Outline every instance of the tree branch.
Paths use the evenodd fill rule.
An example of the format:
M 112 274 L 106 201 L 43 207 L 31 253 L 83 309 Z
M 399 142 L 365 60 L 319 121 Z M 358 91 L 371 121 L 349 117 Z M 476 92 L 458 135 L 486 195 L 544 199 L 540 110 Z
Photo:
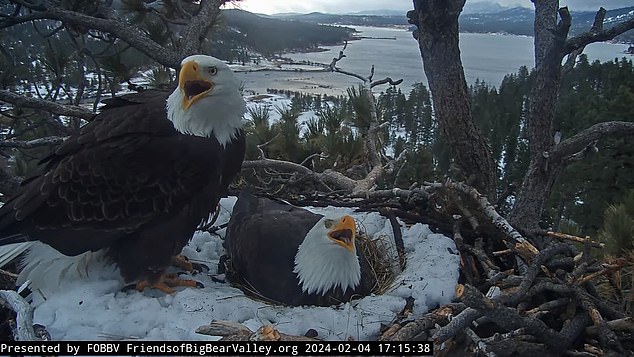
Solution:
M 0 290 L 0 305 L 11 309 L 17 313 L 16 322 L 16 326 L 14 332 L 14 337 L 16 341 L 37 341 L 36 335 L 33 329 L 33 307 L 22 297 L 16 291 L 6 290 Z
M 81 118 L 89 120 L 95 115 L 92 111 L 78 106 L 64 105 L 49 101 L 46 100 L 19 95 L 6 90 L 0 90 L 0 101 L 2 101 L 13 104 L 15 106 L 44 110 L 55 114 Z
M 202 44 L 207 34 L 209 27 L 215 23 L 217 18 L 220 13 L 220 6 L 227 2 L 227 0 L 203 0 L 200 4 L 199 11 L 193 18 L 189 20 L 189 24 L 182 33 L 180 44 L 180 53 L 181 57 L 185 57 L 194 54 L 202 52 Z
M 306 167 L 292 162 L 265 158 L 258 160 L 247 160 L 243 162 L 242 169 L 254 169 L 261 168 L 272 169 L 282 171 L 289 171 L 298 173 L 317 182 L 323 182 L 327 184 L 333 185 L 340 189 L 350 192 L 355 188 L 357 184 L 356 181 L 349 178 L 340 173 L 331 170 L 327 170 L 321 173 L 317 173 Z
M 0 29 L 8 28 L 9 27 L 20 24 L 36 20 L 49 19 L 48 14 L 43 12 L 39 12 L 21 16 L 14 16 L 6 17 L 0 21 Z
M 612 122 L 606 122 L 598 123 L 563 141 L 552 150 L 549 154 L 549 159 L 552 161 L 558 161 L 563 160 L 583 150 L 594 142 L 606 137 L 622 137 L 634 135 L 634 122 L 610 121 Z
M 172 50 L 166 48 L 157 43 L 144 34 L 142 30 L 130 24 L 126 24 L 116 18 L 105 19 L 63 9 L 45 2 L 42 6 L 45 6 L 45 11 L 22 17 L 12 20 L 5 20 L 0 23 L 0 28 L 37 19 L 48 19 L 61 21 L 65 23 L 110 33 L 131 45 L 140 51 L 161 64 L 173 68 L 178 69 L 182 58 L 179 54 Z M 23 4 L 36 12 L 41 6 L 28 3 Z M 191 26 L 193 29 L 198 22 L 192 21 Z M 206 12 L 202 15 L 208 15 Z
M 609 29 L 605 30 L 598 30 L 595 18 L 595 23 L 591 30 L 582 34 L 568 39 L 565 44 L 564 49 L 564 54 L 568 54 L 579 48 L 582 48 L 591 43 L 607 41 L 612 39 L 621 34 L 634 28 L 634 17 Z
M 32 140 L 28 141 L 10 140 L 0 140 L 0 148 L 21 148 L 21 149 L 52 145 L 56 145 L 62 142 L 67 138 L 64 137 L 53 136 L 51 137 L 45 137 Z
M 370 87 L 372 88 L 376 86 L 384 84 L 388 84 L 394 86 L 401 84 L 403 81 L 403 79 L 399 79 L 395 81 L 390 77 L 386 77 L 386 78 L 379 80 L 371 82 Z

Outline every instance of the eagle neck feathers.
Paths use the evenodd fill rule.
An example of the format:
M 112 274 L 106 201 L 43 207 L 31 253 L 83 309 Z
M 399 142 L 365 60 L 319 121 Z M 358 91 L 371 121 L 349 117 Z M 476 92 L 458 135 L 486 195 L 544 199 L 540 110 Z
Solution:
M 306 237 L 298 249 L 295 259 L 294 273 L 296 273 L 303 292 L 310 294 L 315 293 L 324 296 L 330 289 L 339 288 L 345 293 L 348 288 L 354 289 L 360 284 L 361 272 L 359 261 L 356 252 L 352 252 L 330 241 L 326 236 L 326 232 L 323 228 L 323 218 L 307 233 Z
M 183 134 L 199 136 L 200 137 L 209 137 L 214 136 L 222 146 L 225 146 L 238 136 L 244 123 L 242 117 L 246 110 L 245 102 L 237 89 L 228 88 L 224 91 L 217 87 L 213 95 L 200 100 L 185 111 L 181 105 L 183 94 L 179 88 L 177 88 L 168 98 L 166 104 L 167 116 L 176 130 Z

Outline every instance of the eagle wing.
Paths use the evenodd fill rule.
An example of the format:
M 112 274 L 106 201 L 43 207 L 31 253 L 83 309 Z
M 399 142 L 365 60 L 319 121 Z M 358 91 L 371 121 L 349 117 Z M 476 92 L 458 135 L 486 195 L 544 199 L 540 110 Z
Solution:
M 228 273 L 229 280 L 248 286 L 248 290 L 260 296 L 279 303 L 298 304 L 302 294 L 294 271 L 294 259 L 298 248 L 307 233 L 322 217 L 309 211 L 269 199 L 256 197 L 243 190 L 240 195 L 234 207 L 228 226 L 224 244 L 231 262 Z
M 66 254 L 78 254 L 84 251 L 99 249 L 153 221 L 177 214 L 207 185 L 219 186 L 224 166 L 220 153 L 223 149 L 214 138 L 201 138 L 177 133 L 166 118 L 165 103 L 167 93 L 153 92 L 119 98 L 107 104 L 104 110 L 82 129 L 79 134 L 68 139 L 50 156 L 42 161 L 42 172 L 25 181 L 19 193 L 0 210 L 0 231 L 27 234 L 29 238 L 43 240 Z M 216 203 L 208 202 L 207 212 L 212 211 Z

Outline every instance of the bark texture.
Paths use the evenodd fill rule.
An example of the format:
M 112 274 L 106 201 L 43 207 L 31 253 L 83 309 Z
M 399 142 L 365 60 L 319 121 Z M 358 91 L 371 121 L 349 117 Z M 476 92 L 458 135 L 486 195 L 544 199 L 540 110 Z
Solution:
M 490 199 L 495 199 L 496 169 L 491 151 L 485 138 L 475 124 L 473 118 L 469 93 L 463 70 L 458 44 L 459 38 L 458 18 L 466 0 L 414 0 L 414 10 L 408 13 L 409 21 L 419 29 L 413 34 L 418 42 L 423 62 L 424 69 L 432 96 L 435 114 L 440 129 L 450 147 L 453 160 L 466 176 L 467 181 Z
M 524 179 L 512 211 L 509 216 L 509 220 L 514 226 L 528 231 L 538 229 L 542 214 L 555 182 L 567 164 L 573 160 L 581 158 L 585 148 L 604 137 L 632 135 L 631 123 L 617 122 L 600 123 L 558 144 L 554 142 L 554 127 L 555 113 L 563 71 L 562 61 L 565 56 L 583 48 L 587 44 L 610 39 L 634 27 L 634 19 L 604 31 L 602 26 L 605 10 L 601 8 L 593 25 L 589 32 L 567 39 L 571 23 L 571 15 L 566 7 L 558 9 L 560 2 L 548 0 L 534 0 L 535 20 L 534 24 L 535 40 L 535 81 L 530 96 L 527 115 L 530 161 L 527 174 Z M 560 20 L 556 21 L 558 13 Z

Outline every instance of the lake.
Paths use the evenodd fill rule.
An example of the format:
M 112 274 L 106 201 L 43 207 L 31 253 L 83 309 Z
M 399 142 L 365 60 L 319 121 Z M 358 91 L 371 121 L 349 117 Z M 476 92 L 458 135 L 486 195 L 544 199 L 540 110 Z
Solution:
M 387 77 L 405 80 L 399 87 L 405 92 L 409 92 L 411 85 L 417 82 L 426 82 L 418 45 L 409 31 L 402 29 L 354 26 L 362 35 L 369 38 L 349 42 L 345 52 L 347 57 L 338 62 L 338 66 L 345 70 L 366 76 L 369 75 L 371 66 L 375 66 L 375 80 Z M 525 36 L 493 34 L 461 33 L 460 44 L 466 79 L 470 85 L 478 79 L 498 87 L 506 73 L 516 73 L 520 66 L 534 67 L 533 38 Z M 358 79 L 340 74 L 323 72 L 316 73 L 306 72 L 267 72 L 238 73 L 239 78 L 243 81 L 246 90 L 252 90 L 258 93 L 265 93 L 267 88 L 286 89 L 297 91 L 326 94 L 344 94 L 348 87 L 361 83 Z M 587 47 L 585 51 L 591 61 L 596 60 L 607 61 L 626 56 L 624 52 L 627 48 L 627 44 L 596 43 Z M 326 46 L 327 52 L 291 53 L 283 55 L 297 61 L 304 60 L 329 64 L 344 46 Z

